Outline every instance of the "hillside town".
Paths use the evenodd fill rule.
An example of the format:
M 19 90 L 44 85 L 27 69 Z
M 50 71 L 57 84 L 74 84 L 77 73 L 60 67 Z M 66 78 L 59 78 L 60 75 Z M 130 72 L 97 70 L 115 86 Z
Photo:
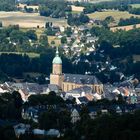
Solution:
M 140 11 L 140 0 L 76 0 L 2 0 L 0 4 L 0 139 L 5 140 L 140 140 Z

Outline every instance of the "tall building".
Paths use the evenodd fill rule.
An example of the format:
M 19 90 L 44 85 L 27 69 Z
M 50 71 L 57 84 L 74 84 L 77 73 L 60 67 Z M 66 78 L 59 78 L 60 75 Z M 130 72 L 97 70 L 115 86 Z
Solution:
M 98 80 L 96 76 L 87 75 L 73 74 L 64 74 L 62 71 L 62 61 L 59 55 L 59 52 L 57 47 L 56 54 L 55 58 L 54 58 L 52 63 L 53 65 L 52 72 L 50 76 L 50 84 L 58 85 L 63 91 L 67 92 L 67 91 L 75 89 L 80 87 L 87 86 L 91 87 L 94 90 L 92 91 L 100 94 L 104 93 L 103 92 L 103 84 Z
M 61 89 L 62 85 L 62 84 L 64 80 L 64 74 L 62 72 L 62 61 L 60 57 L 59 56 L 59 52 L 57 47 L 56 54 L 55 59 L 54 57 L 52 64 L 53 62 L 52 74 L 51 72 L 50 79 L 50 84 L 58 85 Z

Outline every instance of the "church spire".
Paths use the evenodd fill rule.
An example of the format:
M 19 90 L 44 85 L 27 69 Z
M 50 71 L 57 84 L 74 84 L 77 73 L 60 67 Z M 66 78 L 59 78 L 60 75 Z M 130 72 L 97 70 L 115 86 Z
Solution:
M 59 55 L 59 51 L 57 46 L 56 50 L 56 54 L 54 59 L 53 60 L 53 64 L 62 64 L 62 61 Z
M 56 56 L 59 57 L 59 51 L 57 46 L 56 51 Z

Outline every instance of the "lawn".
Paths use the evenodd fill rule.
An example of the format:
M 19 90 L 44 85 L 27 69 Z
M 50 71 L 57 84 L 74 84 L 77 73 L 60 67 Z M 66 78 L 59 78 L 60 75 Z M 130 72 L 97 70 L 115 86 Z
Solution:
M 127 31 L 131 30 L 135 28 L 140 28 L 140 24 L 138 24 L 134 25 L 122 26 L 114 27 L 110 28 L 110 30 L 115 31 L 122 29 L 120 30 L 126 30 Z
M 2 21 L 3 25 L 3 26 L 16 25 L 18 24 L 20 27 L 25 28 L 37 28 L 35 27 L 39 26 L 39 28 L 43 28 L 45 27 L 45 23 L 47 22 L 51 22 L 55 25 L 57 26 L 58 25 L 67 26 L 67 23 L 65 19 L 55 19 L 53 18 L 40 16 L 39 13 L 31 13 L 15 12 L 0 12 L 0 21 Z
M 60 46 L 61 44 L 61 40 L 55 36 L 48 36 L 48 41 L 50 45 L 53 40 L 55 42 L 55 46 Z
M 91 3 L 95 3 L 104 2 L 113 1 L 115 0 L 90 0 Z
M 132 4 L 130 5 L 134 8 L 140 8 L 140 4 Z
M 102 12 L 97 12 L 90 14 L 88 14 L 89 17 L 93 19 L 102 20 L 104 20 L 106 17 L 111 16 L 115 19 L 116 23 L 117 22 L 122 18 L 124 19 L 129 18 L 132 16 L 136 17 L 140 17 L 140 15 L 129 14 L 129 13 L 125 11 L 125 12 L 114 10 L 110 10 Z
M 40 55 L 37 53 L 28 53 L 16 52 L 0 52 L 0 55 L 5 53 L 8 54 L 19 54 L 24 55 L 25 54 L 29 56 L 31 58 L 39 57 Z

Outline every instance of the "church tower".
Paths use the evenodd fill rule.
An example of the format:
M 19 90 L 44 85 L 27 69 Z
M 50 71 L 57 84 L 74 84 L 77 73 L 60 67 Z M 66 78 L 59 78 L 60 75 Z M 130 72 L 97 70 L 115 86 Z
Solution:
M 58 87 L 62 88 L 62 84 L 64 79 L 64 76 L 62 72 L 62 61 L 60 57 L 59 58 L 59 53 L 58 48 L 57 46 L 56 55 L 54 59 L 53 58 L 52 67 L 52 72 L 50 76 L 50 84 L 54 84 L 60 86 Z

